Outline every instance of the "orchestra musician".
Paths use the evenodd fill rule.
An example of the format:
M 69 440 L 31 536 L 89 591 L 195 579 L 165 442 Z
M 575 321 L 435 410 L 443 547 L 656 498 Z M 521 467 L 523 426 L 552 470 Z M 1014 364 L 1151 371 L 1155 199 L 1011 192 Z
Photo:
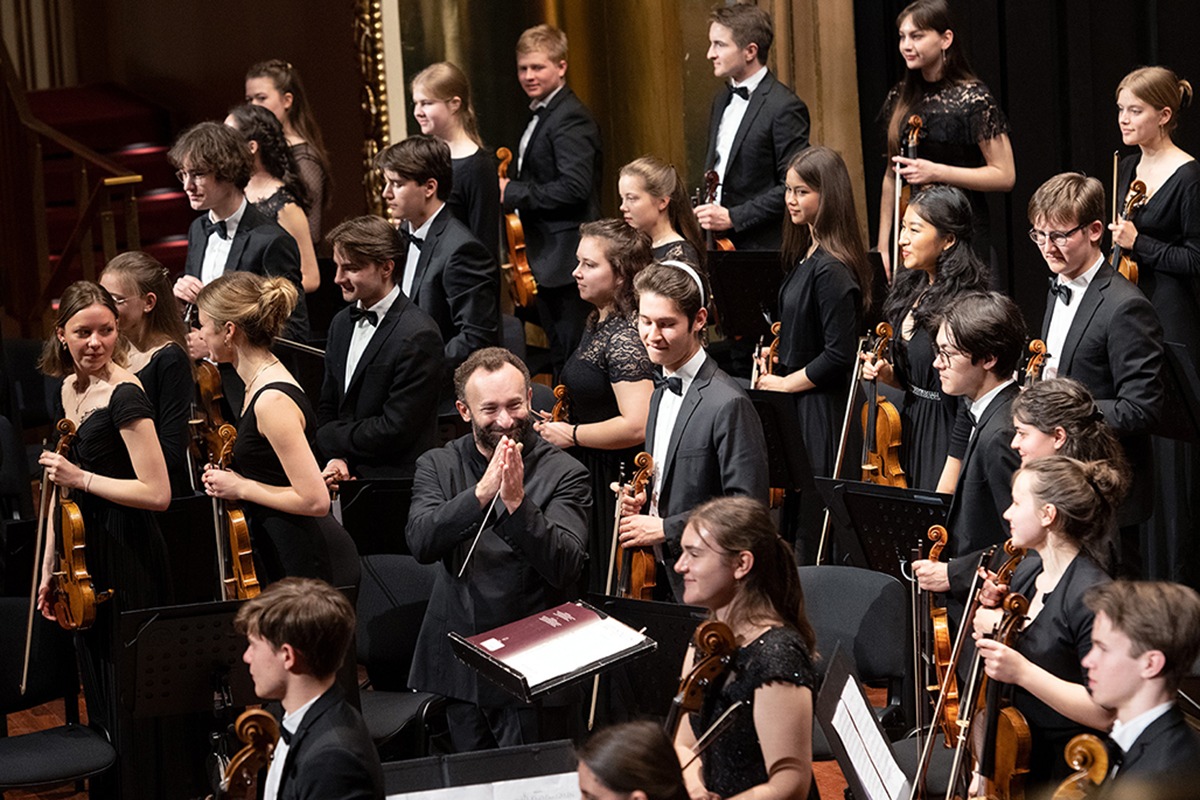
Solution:
M 577 749 L 579 785 L 581 800 L 688 800 L 679 764 L 670 741 L 656 722 L 643 720 L 614 725 L 599 730 Z
M 544 439 L 559 447 L 567 449 L 590 470 L 593 502 L 589 538 L 588 589 L 603 593 L 612 542 L 616 497 L 609 484 L 620 479 L 621 464 L 631 469 L 646 435 L 646 421 L 653 389 L 654 368 L 636 329 L 634 277 L 651 262 L 649 237 L 619 220 L 605 219 L 581 225 L 578 264 L 574 274 L 580 296 L 594 306 L 581 342 L 561 372 L 561 382 L 568 389 L 569 417 L 563 421 L 552 421 L 546 413 L 534 426 Z
M 433 591 L 416 646 L 408 683 L 413 689 L 434 692 L 449 698 L 446 714 L 451 742 L 457 752 L 527 744 L 573 734 L 571 705 L 579 699 L 573 690 L 535 705 L 524 704 L 454 657 L 447 635 L 452 631 L 469 637 L 576 598 L 587 550 L 587 517 L 591 503 L 588 474 L 582 465 L 532 431 L 530 374 L 522 361 L 504 348 L 486 348 L 473 353 L 455 372 L 456 407 L 473 432 L 418 457 L 406 538 L 414 557 L 422 563 L 438 563 Z
M 500 342 L 499 270 L 488 248 L 474 237 L 469 229 L 445 208 L 454 181 L 450 146 L 435 137 L 419 134 L 386 148 L 375 160 L 385 179 L 383 197 L 406 245 L 400 280 L 401 292 L 436 321 L 444 342 L 443 387 L 447 394 L 454 369 L 474 351 Z
M 311 202 L 291 149 L 287 144 L 281 124 L 269 110 L 262 106 L 243 104 L 231 109 L 223 123 L 243 135 L 252 154 L 252 173 L 245 190 L 248 201 L 261 213 L 284 228 L 294 238 L 300 253 L 302 288 L 307 293 L 315 292 L 320 286 L 320 273 L 307 215 Z
M 1094 614 L 1091 648 L 1082 660 L 1092 699 L 1115 714 L 1110 740 L 1120 751 L 1119 763 L 1110 763 L 1110 775 L 1102 790 L 1103 797 L 1113 788 L 1123 796 L 1158 796 L 1154 791 L 1184 784 L 1193 791 L 1200 774 L 1200 736 L 1188 724 L 1176 702 L 1181 680 L 1190 673 L 1200 651 L 1200 597 L 1194 589 L 1176 583 L 1116 581 L 1094 587 L 1084 595 L 1084 603 Z
M 438 62 L 422 70 L 411 81 L 414 117 L 422 133 L 434 136 L 444 141 L 450 147 L 453 170 L 453 185 L 446 203 L 453 216 L 466 225 L 499 263 L 500 219 L 501 214 L 496 162 L 492 152 L 483 147 L 468 79 L 459 67 L 449 62 Z
M 515 177 L 500 179 L 500 199 L 505 212 L 518 211 L 523 226 L 529 262 L 538 286 L 537 310 L 548 338 L 555 372 L 559 373 L 582 337 L 585 321 L 591 310 L 579 295 L 571 277 L 578 240 L 578 224 L 600 218 L 599 189 L 602 155 L 599 128 L 591 113 L 566 84 L 568 41 L 564 32 L 545 23 L 525 30 L 516 42 L 517 78 L 529 99 L 532 114 L 519 142 Z
M 936 185 L 914 196 L 905 212 L 899 237 L 900 253 L 904 269 L 897 271 L 882 311 L 895 332 L 891 359 L 863 364 L 863 379 L 877 379 L 906 391 L 900 411 L 902 435 L 901 462 L 909 488 L 952 492 L 968 435 L 959 418 L 964 411 L 958 398 L 942 393 L 933 361 L 936 319 L 966 293 L 988 290 L 988 269 L 972 249 L 972 211 L 966 195 L 957 188 Z
M 693 763 L 683 773 L 691 797 L 721 797 L 744 796 L 783 798 L 813 797 L 811 738 L 813 727 L 815 635 L 805 613 L 803 593 L 791 547 L 779 535 L 764 504 L 745 496 L 713 499 L 694 510 L 682 535 L 680 556 L 673 569 L 683 577 L 683 602 L 708 608 L 710 617 L 730 626 L 737 644 L 726 680 L 708 687 L 701 710 L 678 728 L 674 744 L 681 764 Z M 699 763 L 692 762 L 692 746 L 723 712 L 740 700 L 750 707 L 736 710 L 733 723 L 702 754 Z M 690 673 L 695 650 L 690 648 L 682 669 L 685 676 Z
M 246 389 L 233 452 L 232 469 L 223 470 L 211 465 L 204 472 L 203 481 L 207 495 L 240 504 L 246 517 L 253 546 L 257 577 L 264 585 L 288 576 L 319 577 L 340 586 L 358 585 L 358 555 L 348 535 L 329 514 L 330 496 L 310 444 L 316 432 L 316 417 L 302 388 L 269 348 L 281 331 L 299 297 L 295 284 L 283 277 L 263 278 L 249 271 L 226 274 L 204 287 L 198 297 L 201 336 L 214 361 L 232 364 Z
M 913 187 L 914 196 L 925 186 L 940 184 L 958 187 L 966 193 L 971 209 L 972 245 L 985 261 L 989 259 L 990 240 L 985 192 L 1008 192 L 1015 183 L 1015 166 L 1007 119 L 987 87 L 974 75 L 954 32 L 948 0 L 917 0 L 902 9 L 896 21 L 899 32 L 899 48 L 907 69 L 903 79 L 889 91 L 879 117 L 886 121 L 888 164 L 882 183 L 877 249 L 882 256 L 889 280 L 894 279 L 890 248 L 895 208 L 897 167 L 902 180 Z M 912 115 L 918 115 L 922 122 L 917 158 L 905 158 L 902 149 Z
M 965 294 L 944 310 L 938 329 L 934 365 L 940 377 L 942 393 L 966 399 L 973 429 L 963 459 L 946 523 L 950 536 L 950 561 L 917 560 L 912 566 L 923 590 L 949 592 L 956 601 L 966 601 L 976 559 L 970 556 L 991 545 L 1001 544 L 1009 536 L 1001 516 L 1011 503 L 1012 476 L 1020 464 L 1019 454 L 1010 446 L 1014 438 L 1011 405 L 1020 390 L 1012 377 L 1025 344 L 1026 328 L 1018 307 L 1010 297 L 997 292 Z M 951 609 L 952 618 L 961 619 L 961 607 Z
M 1012 503 L 1003 516 L 1009 522 L 1013 544 L 1030 550 L 1017 568 L 1010 587 L 985 583 L 982 601 L 986 607 L 995 605 L 1008 591 L 1018 592 L 1030 601 L 1028 621 L 1012 648 L 987 637 L 1001 613 L 998 608 L 981 608 L 974 619 L 975 643 L 989 678 L 1011 686 L 1012 702 L 1030 726 L 1031 754 L 1025 790 L 1033 794 L 1051 782 L 1061 781 L 1069 771 L 1062 754 L 1068 741 L 1079 732 L 1108 730 L 1114 715 L 1089 694 L 1081 660 L 1092 647 L 1093 613 L 1082 600 L 1088 588 L 1108 582 L 1106 541 L 1111 519 L 1125 486 L 1121 474 L 1106 462 L 1080 462 L 1061 455 L 1034 459 L 1017 471 L 1012 484 Z
M 1015 432 L 1011 446 L 1020 455 L 1022 464 L 1033 458 L 1050 455 L 1064 455 L 1083 461 L 1106 460 L 1129 478 L 1124 451 L 1086 387 L 1069 377 L 1037 381 L 1014 398 L 1011 407 Z
M 646 448 L 653 456 L 654 472 L 651 492 L 624 498 L 619 537 L 621 547 L 654 546 L 661 551 L 661 562 L 669 570 L 681 554 L 680 542 L 689 513 L 704 501 L 725 495 L 744 495 L 765 502 L 769 494 L 766 446 L 760 421 L 744 389 L 718 367 L 702 346 L 708 315 L 708 295 L 702 275 L 682 261 L 651 265 L 637 275 L 634 286 L 638 299 L 638 329 L 651 361 L 664 372 L 652 398 L 646 428 Z M 667 573 L 674 600 L 682 600 L 683 580 L 674 571 Z
M 1184 345 L 1193 365 L 1200 370 L 1200 213 L 1200 164 L 1172 140 L 1181 108 L 1191 103 L 1192 85 L 1165 67 L 1140 67 L 1124 77 L 1115 93 L 1123 145 L 1137 145 L 1139 151 L 1121 160 L 1116 200 L 1123 206 L 1133 179 L 1145 183 L 1148 199 L 1133 219 L 1121 218 L 1109 226 L 1115 243 L 1138 263 L 1137 284 L 1154 307 L 1162 324 L 1164 341 Z M 1152 439 L 1156 491 L 1153 515 L 1142 537 L 1147 576 L 1200 585 L 1193 534 L 1200 517 L 1195 510 L 1200 500 L 1200 447 L 1188 442 L 1158 436 Z
M 336 314 L 330 324 L 315 442 L 326 482 L 332 486 L 352 477 L 407 477 L 413 474 L 417 456 L 436 445 L 438 397 L 442 381 L 443 341 L 434 320 L 403 293 L 395 282 L 396 267 L 404 254 L 394 230 L 385 220 L 371 215 L 346 219 L 328 234 L 336 267 L 335 280 L 349 306 Z
M 128 369 L 137 376 L 153 409 L 155 427 L 166 464 L 173 497 L 190 496 L 193 492 L 189 472 L 189 426 L 194 390 L 191 364 L 187 349 L 187 333 L 173 296 L 168 272 L 155 258 L 141 251 L 129 251 L 116 256 L 105 266 L 98 281 L 111 295 L 117 309 L 120 332 L 129 344 Z
M 715 232 L 729 231 L 728 238 L 737 249 L 772 250 L 780 248 L 781 234 L 778 222 L 784 211 L 784 177 L 789 159 L 809 144 L 809 113 L 806 105 L 765 66 L 774 35 L 772 19 L 768 13 L 752 3 L 718 4 L 710 14 L 708 60 L 712 62 L 714 76 L 727 82 L 715 95 L 711 111 L 705 163 L 706 170 L 715 170 L 719 177 L 717 201 L 698 206 L 694 211 L 702 229 Z
M 643 156 L 623 166 L 619 172 L 618 189 L 621 202 L 620 209 L 626 223 L 650 237 L 653 261 L 679 260 L 703 270 L 706 244 L 695 215 L 692 211 L 687 190 L 675 167 L 654 156 Z
M 1110 266 L 1099 248 L 1105 225 L 1104 188 L 1098 180 L 1076 173 L 1062 173 L 1048 180 L 1033 194 L 1028 206 L 1029 234 L 1052 273 L 1040 338 L 1046 343 L 1048 353 L 1043 371 L 1044 378 L 1071 377 L 1089 388 L 1104 419 L 1122 441 L 1134 478 L 1126 505 L 1117 516 L 1121 530 L 1118 566 L 1124 576 L 1138 573 L 1141 561 L 1137 524 L 1149 517 L 1154 489 L 1149 433 L 1159 421 L 1164 398 L 1162 328 L 1154 308 L 1140 291 Z
M 384 800 L 384 781 L 379 755 L 359 711 L 345 697 L 335 678 L 351 648 L 355 626 L 355 611 L 344 595 L 325 581 L 308 578 L 284 578 L 240 606 L 234 621 L 238 633 L 248 638 L 244 657 L 258 698 L 281 701 L 280 733 L 263 785 L 262 800 L 296 800 L 319 797 L 334 800 Z
M 265 107 L 273 113 L 283 126 L 287 143 L 290 147 L 311 202 L 307 215 L 314 246 L 320 246 L 322 239 L 322 214 L 329 209 L 332 199 L 332 182 L 330 178 L 330 160 L 298 69 L 288 62 L 277 58 L 254 64 L 246 73 L 244 102 Z
M 125 367 L 125 343 L 118 333 L 118 308 L 111 295 L 99 284 L 83 281 L 68 285 L 61 297 L 53 335 L 47 340 L 37 367 L 49 377 L 63 379 L 56 415 L 75 423 L 76 437 L 67 456 L 47 450 L 38 457 L 49 483 L 42 490 L 69 490 L 83 518 L 86 550 L 73 557 L 85 561 L 94 592 L 113 591 L 110 600 L 95 605 L 95 624 L 81 634 L 80 664 L 89 722 L 107 733 L 119 755 L 116 769 L 91 781 L 97 796 L 148 796 L 137 791 L 150 774 L 141 758 L 153 758 L 140 729 L 123 710 L 118 698 L 117 662 L 121 647 L 117 640 L 118 612 L 167 604 L 172 600 L 166 545 L 153 512 L 165 510 L 172 499 L 167 469 L 154 424 L 154 410 L 137 377 Z M 55 540 L 62 536 L 56 509 L 52 509 L 51 535 L 47 535 L 36 605 L 45 618 L 55 620 L 52 572 L 58 569 Z

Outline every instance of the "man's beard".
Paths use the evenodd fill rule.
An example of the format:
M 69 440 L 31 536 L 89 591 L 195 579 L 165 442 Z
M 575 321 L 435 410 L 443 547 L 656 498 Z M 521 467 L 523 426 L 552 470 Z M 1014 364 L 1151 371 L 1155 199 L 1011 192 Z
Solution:
M 478 425 L 472 419 L 472 431 L 478 446 L 490 453 L 494 451 L 504 436 L 517 443 L 523 442 L 531 429 L 533 419 L 529 416 L 525 416 L 519 420 L 515 420 L 510 428 L 502 428 L 497 425 L 491 425 L 485 428 Z

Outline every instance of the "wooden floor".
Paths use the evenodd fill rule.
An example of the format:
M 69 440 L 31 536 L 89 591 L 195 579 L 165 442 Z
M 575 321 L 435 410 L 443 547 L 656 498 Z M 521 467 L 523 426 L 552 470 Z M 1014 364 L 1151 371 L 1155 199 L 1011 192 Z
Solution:
M 25 712 L 9 715 L 9 735 L 18 735 L 66 723 L 61 702 L 55 702 Z M 814 763 L 814 776 L 823 800 L 840 800 L 847 785 L 836 761 Z M 87 793 L 75 793 L 74 784 L 35 792 L 12 790 L 3 793 L 5 800 L 31 800 L 38 797 L 47 800 L 86 800 Z M 873 702 L 879 702 L 884 698 L 871 696 L 875 690 L 868 689 L 868 695 Z M 86 709 L 81 699 L 81 719 L 86 720 Z

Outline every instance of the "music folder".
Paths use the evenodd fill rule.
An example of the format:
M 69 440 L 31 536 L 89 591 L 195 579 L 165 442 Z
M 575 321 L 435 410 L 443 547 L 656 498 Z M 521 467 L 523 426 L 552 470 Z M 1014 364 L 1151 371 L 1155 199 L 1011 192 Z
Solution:
M 467 637 L 453 632 L 449 634 L 454 655 L 486 678 L 525 702 L 531 702 L 553 691 L 585 680 L 600 672 L 655 650 L 658 643 L 581 600 L 557 606 L 486 632 Z

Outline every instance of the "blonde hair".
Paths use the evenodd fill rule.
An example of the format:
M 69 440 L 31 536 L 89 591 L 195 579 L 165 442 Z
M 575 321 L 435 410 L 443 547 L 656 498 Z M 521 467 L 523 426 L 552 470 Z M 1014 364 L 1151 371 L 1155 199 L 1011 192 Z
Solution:
M 654 156 L 646 155 L 626 164 L 620 170 L 619 177 L 630 177 L 640 179 L 644 190 L 654 198 L 668 198 L 667 215 L 671 228 L 685 239 L 697 252 L 702 262 L 707 248 L 703 232 L 693 212 L 687 190 L 674 166 Z M 694 266 L 705 267 L 703 263 Z
M 274 340 L 283 330 L 298 301 L 298 290 L 289 279 L 281 277 L 262 277 L 252 272 L 236 271 L 221 276 L 204 287 L 197 297 L 197 306 L 218 323 L 233 322 L 242 330 L 249 344 L 258 347 L 270 347 Z
M 1169 135 L 1177 125 L 1177 117 L 1180 109 L 1190 104 L 1193 92 L 1191 84 L 1186 80 L 1181 79 L 1170 69 L 1160 66 L 1139 67 L 1124 77 L 1118 86 L 1115 94 L 1118 98 L 1121 91 L 1126 88 L 1137 97 L 1159 111 L 1167 107 L 1173 112 L 1163 128 Z
M 117 277 L 125 286 L 130 287 L 139 295 L 154 293 L 157 301 L 154 307 L 146 316 L 145 331 L 154 339 L 167 339 L 187 351 L 186 330 L 178 304 L 174 298 L 168 271 L 159 261 L 143 251 L 129 251 L 117 255 L 106 265 L 101 274 Z
M 439 101 L 447 103 L 455 97 L 459 98 L 461 104 L 457 113 L 469 138 L 477 145 L 482 147 L 482 140 L 479 133 L 476 113 L 471 100 L 469 80 L 460 68 L 451 62 L 438 62 L 425 68 L 412 79 L 410 86 L 414 92 L 418 86 L 423 87 L 430 96 Z
M 566 34 L 558 28 L 546 24 L 542 24 L 530 28 L 524 31 L 519 38 L 516 47 L 516 52 L 518 56 L 536 52 L 543 52 L 553 61 L 566 61 L 568 52 L 568 42 Z

